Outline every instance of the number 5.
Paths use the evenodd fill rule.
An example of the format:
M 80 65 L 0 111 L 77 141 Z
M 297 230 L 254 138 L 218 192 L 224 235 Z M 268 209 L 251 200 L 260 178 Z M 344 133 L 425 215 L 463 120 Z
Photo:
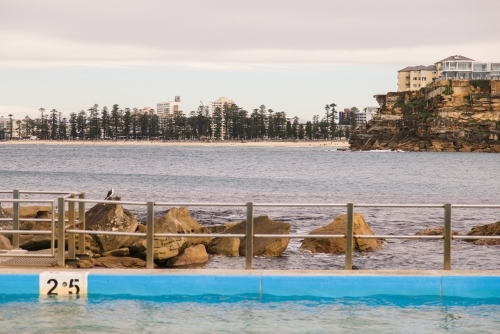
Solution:
M 75 282 L 79 282 L 79 279 L 71 279 L 70 281 L 69 288 L 73 288 L 74 286 L 76 289 L 76 293 L 74 294 L 79 294 L 80 290 L 79 286 L 75 284 L 72 283 Z M 73 292 L 69 291 L 69 294 L 73 294 Z

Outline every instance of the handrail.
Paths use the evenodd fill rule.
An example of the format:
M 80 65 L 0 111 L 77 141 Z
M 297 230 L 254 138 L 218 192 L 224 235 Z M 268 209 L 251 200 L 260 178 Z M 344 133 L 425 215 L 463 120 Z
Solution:
M 362 203 L 358 204 L 352 203 L 332 203 L 328 204 L 320 203 L 241 203 L 193 202 L 128 202 L 101 200 L 79 199 L 69 198 L 64 200 L 68 202 L 113 204 L 132 205 L 148 205 L 148 221 L 146 233 L 101 231 L 84 231 L 85 234 L 117 236 L 137 236 L 146 237 L 148 241 L 147 268 L 153 268 L 153 252 L 148 248 L 153 247 L 153 241 L 155 237 L 200 238 L 246 238 L 246 269 L 252 269 L 253 242 L 254 238 L 273 238 L 300 239 L 304 238 L 329 239 L 335 238 L 346 239 L 346 259 L 345 268 L 348 270 L 352 269 L 353 239 L 393 239 L 426 240 L 444 240 L 444 270 L 451 270 L 451 239 L 500 239 L 500 237 L 490 236 L 475 237 L 461 236 L 453 236 L 451 232 L 451 208 L 500 208 L 500 205 L 438 204 L 378 204 Z M 342 207 L 347 208 L 347 234 L 254 234 L 253 229 L 253 207 Z M 154 206 L 182 206 L 191 207 L 195 206 L 214 207 L 247 207 L 247 220 L 251 223 L 247 225 L 247 230 L 245 234 L 197 233 L 154 233 L 153 227 L 154 221 Z M 421 208 L 444 209 L 445 215 L 445 228 L 444 235 L 358 235 L 353 233 L 354 207 L 361 208 Z M 70 234 L 82 233 L 82 230 L 69 229 L 65 231 Z
M 500 236 L 464 236 L 452 235 L 451 227 L 452 221 L 452 209 L 500 209 L 500 205 L 487 204 L 404 204 L 342 203 L 236 203 L 201 202 L 183 202 L 100 200 L 86 199 L 84 192 L 42 192 L 13 190 L 15 199 L 0 199 L 0 201 L 14 203 L 17 214 L 12 218 L 2 218 L 0 221 L 13 221 L 18 223 L 22 221 L 47 221 L 54 222 L 54 218 L 19 218 L 19 203 L 52 203 L 52 217 L 54 213 L 55 200 L 41 199 L 19 199 L 19 193 L 34 193 L 61 194 L 66 195 L 58 198 L 58 237 L 61 241 L 68 235 L 68 259 L 77 258 L 75 236 L 78 235 L 78 246 L 79 254 L 85 254 L 85 235 L 131 236 L 140 237 L 146 237 L 147 243 L 146 260 L 147 268 L 151 270 L 154 266 L 153 259 L 153 246 L 154 238 L 166 237 L 183 238 L 246 238 L 245 246 L 246 252 L 245 269 L 252 269 L 253 245 L 255 238 L 269 238 L 302 239 L 308 238 L 323 239 L 346 239 L 345 269 L 352 269 L 354 239 L 389 239 L 444 240 L 444 270 L 451 270 L 451 240 L 476 240 L 481 239 L 500 240 Z M 270 234 L 254 233 L 254 222 L 253 211 L 255 207 L 273 207 L 346 208 L 347 212 L 346 234 Z M 163 206 L 181 206 L 192 207 L 196 206 L 211 207 L 246 207 L 246 233 L 231 234 L 225 233 L 154 233 L 154 208 Z M 444 235 L 372 235 L 354 234 L 354 208 L 413 208 L 444 209 Z M 102 204 L 113 204 L 147 206 L 146 233 L 85 230 L 85 203 Z M 18 227 L 11 230 L 0 230 L 0 234 L 13 235 L 13 239 L 20 234 L 52 234 L 53 244 L 55 236 L 55 227 L 53 223 L 51 231 L 20 230 Z M 58 266 L 65 266 L 66 257 L 63 247 L 64 243 L 58 243 Z M 68 207 L 68 218 L 65 218 L 65 213 L 66 202 Z M 76 203 L 78 203 L 78 217 L 76 217 Z

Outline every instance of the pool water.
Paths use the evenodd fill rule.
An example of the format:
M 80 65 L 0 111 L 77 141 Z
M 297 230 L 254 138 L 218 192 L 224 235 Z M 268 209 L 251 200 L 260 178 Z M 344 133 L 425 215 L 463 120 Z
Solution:
M 474 299 L 458 298 L 378 296 L 367 298 L 322 299 L 262 297 L 249 295 L 236 297 L 207 296 L 197 297 L 165 297 L 143 298 L 119 297 L 61 298 L 6 296 L 0 297 L 0 332 L 61 333 L 93 333 L 97 332 L 120 333 L 317 333 L 444 333 L 450 332 L 498 333 L 500 322 L 500 299 Z

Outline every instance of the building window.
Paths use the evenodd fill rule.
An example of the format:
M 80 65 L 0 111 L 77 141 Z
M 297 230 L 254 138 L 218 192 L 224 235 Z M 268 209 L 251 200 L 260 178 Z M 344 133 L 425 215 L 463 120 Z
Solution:
M 426 81 L 426 77 L 422 77 L 421 79 L 422 81 Z
M 413 84 L 413 87 L 417 87 L 417 84 Z
M 413 77 L 413 80 L 418 80 L 418 78 L 417 77 Z
M 432 71 L 432 74 L 436 74 L 436 71 Z

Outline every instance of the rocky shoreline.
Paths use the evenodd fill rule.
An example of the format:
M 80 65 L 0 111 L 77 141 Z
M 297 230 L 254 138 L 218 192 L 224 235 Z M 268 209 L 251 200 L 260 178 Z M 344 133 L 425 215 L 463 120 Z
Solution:
M 203 234 L 245 234 L 246 221 L 209 226 L 202 226 L 192 217 L 187 208 L 182 207 L 171 209 L 154 221 L 154 233 L 176 233 L 179 237 L 155 237 L 153 247 L 155 267 L 172 268 L 206 264 L 212 256 L 246 256 L 245 237 L 201 237 L 187 238 L 183 236 L 190 233 Z M 116 236 L 91 234 L 86 236 L 86 248 L 89 260 L 80 260 L 76 266 L 84 268 L 144 268 L 146 264 L 146 255 L 147 247 L 146 238 L 142 236 Z M 94 206 L 86 212 L 86 229 L 96 231 L 131 232 L 146 233 L 146 226 L 137 222 L 136 216 L 119 204 L 105 204 L 101 203 Z M 50 248 L 51 240 L 50 235 L 30 235 L 29 230 L 50 230 L 51 222 L 23 221 L 20 228 L 26 231 L 26 235 L 20 235 L 20 248 L 30 251 L 37 251 Z M 254 238 L 253 256 L 272 257 L 281 256 L 288 246 L 290 238 Z M 316 253 L 331 253 L 336 254 L 345 253 L 345 239 L 304 238 L 302 249 L 307 252 Z M 275 221 L 264 215 L 254 218 L 254 234 L 288 235 L 291 228 L 289 223 Z M 310 231 L 310 234 L 345 234 L 346 215 L 341 215 L 319 230 Z M 47 207 L 21 207 L 21 218 L 51 218 Z M 371 252 L 382 249 L 382 242 L 378 240 L 356 240 L 354 247 L 356 251 Z M 358 234 L 374 234 L 362 215 L 356 214 L 354 224 L 354 231 Z M 0 249 L 12 250 L 11 239 L 0 234 Z M 12 217 L 11 209 L 1 211 L 6 217 Z M 13 228 L 5 223 L 3 229 Z
M 232 257 L 245 256 L 245 238 L 235 237 L 203 237 L 187 238 L 183 236 L 190 233 L 203 234 L 245 234 L 246 221 L 207 226 L 202 226 L 192 217 L 186 207 L 171 209 L 154 221 L 155 233 L 177 233 L 179 237 L 155 237 L 153 248 L 154 261 L 157 268 L 179 268 L 205 265 L 213 256 L 225 256 Z M 146 264 L 146 238 L 141 236 L 86 235 L 86 248 L 89 259 L 79 261 L 75 266 L 82 268 L 144 268 Z M 118 204 L 98 204 L 86 212 L 86 229 L 91 230 L 146 233 L 146 226 L 138 222 L 135 215 Z M 50 248 L 50 235 L 29 235 L 29 230 L 50 230 L 50 222 L 26 221 L 21 224 L 21 228 L 28 234 L 20 236 L 20 248 L 32 251 L 36 251 Z M 310 237 L 303 240 L 299 251 L 314 253 L 345 254 L 345 240 L 338 238 L 325 239 Z M 290 238 L 254 238 L 254 256 L 271 257 L 279 257 L 287 249 Z M 261 234 L 286 235 L 290 233 L 291 224 L 274 221 L 267 216 L 259 216 L 254 219 L 254 233 Z M 347 216 L 343 214 L 334 218 L 330 224 L 310 231 L 309 234 L 345 234 Z M 383 249 L 383 239 L 360 239 L 354 238 L 353 249 L 358 252 L 376 252 Z M 467 235 L 500 235 L 500 221 L 482 226 L 474 226 Z M 21 218 L 50 218 L 50 211 L 43 207 L 22 207 Z M 363 216 L 356 213 L 354 217 L 354 234 L 373 235 L 375 234 Z M 416 235 L 442 235 L 443 227 L 434 227 L 420 231 Z M 0 235 L 0 249 L 7 250 L 12 249 L 10 237 Z M 500 240 L 465 240 L 477 245 L 499 245 Z M 11 209 L 0 209 L 4 217 L 12 217 Z M 3 229 L 12 228 L 4 224 Z M 454 235 L 460 234 L 453 230 Z
M 500 80 L 440 80 L 418 91 L 392 92 L 382 95 L 374 95 L 380 106 L 379 113 L 365 126 L 359 126 L 353 132 L 349 142 L 351 151 L 368 150 L 398 150 L 418 152 L 477 152 L 500 153 Z

